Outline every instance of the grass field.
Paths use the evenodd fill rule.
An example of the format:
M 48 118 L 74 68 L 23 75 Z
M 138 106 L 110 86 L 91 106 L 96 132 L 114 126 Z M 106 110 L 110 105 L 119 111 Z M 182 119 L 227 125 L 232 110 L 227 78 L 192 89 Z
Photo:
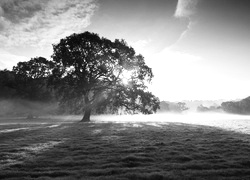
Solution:
M 84 179 L 88 180 L 97 179 L 103 180 L 122 179 L 140 180 L 187 179 L 250 179 L 250 135 L 233 132 L 213 127 L 171 122 L 163 124 L 142 122 L 138 123 L 121 123 L 101 122 L 79 123 L 76 121 L 69 123 L 52 122 L 46 119 L 45 123 L 22 123 L 4 124 L 0 125 L 0 179 Z

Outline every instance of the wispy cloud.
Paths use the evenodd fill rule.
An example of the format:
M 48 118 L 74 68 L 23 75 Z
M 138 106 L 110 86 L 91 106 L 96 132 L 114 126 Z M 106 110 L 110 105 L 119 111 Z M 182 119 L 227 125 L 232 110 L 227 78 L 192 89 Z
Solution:
M 32 46 L 42 48 L 48 46 L 62 38 L 73 33 L 81 32 L 91 23 L 90 19 L 98 7 L 98 6 L 95 0 L 0 0 L 0 48 L 6 47 L 21 46 Z
M 178 0 L 178 1 L 175 13 L 175 17 L 184 17 L 188 18 L 195 13 L 196 6 L 198 2 L 198 0 Z
M 188 23 L 187 27 L 181 34 L 179 38 L 176 42 L 177 43 L 184 38 L 191 29 L 195 23 L 192 19 L 191 17 L 196 13 L 196 7 L 198 3 L 198 0 L 178 0 L 177 6 L 176 9 L 174 16 L 177 18 L 184 18 L 188 19 Z

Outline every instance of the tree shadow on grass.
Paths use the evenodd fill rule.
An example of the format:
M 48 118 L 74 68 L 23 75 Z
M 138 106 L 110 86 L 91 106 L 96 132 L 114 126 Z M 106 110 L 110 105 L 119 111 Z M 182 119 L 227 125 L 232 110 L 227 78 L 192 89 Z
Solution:
M 35 156 L 32 160 L 27 160 L 21 165 L 13 165 L 8 168 L 4 169 L 0 172 L 0 178 L 8 178 L 8 175 L 13 174 L 9 177 L 20 178 L 28 178 L 28 173 L 32 177 L 36 177 L 81 179 L 186 179 L 246 179 L 250 178 L 250 159 L 249 155 L 250 149 L 250 135 L 233 132 L 214 127 L 176 123 L 161 124 L 161 126 L 156 126 L 140 123 L 140 126 L 125 126 L 121 123 L 92 123 L 82 124 L 76 123 L 71 125 L 67 128 L 50 133 L 51 138 L 63 138 L 67 140 L 48 150 Z M 46 134 L 47 129 L 42 132 L 38 132 L 33 136 L 40 136 L 41 133 Z M 47 135 L 42 138 L 50 139 Z

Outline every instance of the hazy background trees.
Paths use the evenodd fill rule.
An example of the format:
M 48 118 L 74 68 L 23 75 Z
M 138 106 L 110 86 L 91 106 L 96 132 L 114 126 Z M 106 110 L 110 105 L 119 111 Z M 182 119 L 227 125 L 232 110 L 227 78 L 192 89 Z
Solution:
M 41 57 L 37 57 L 25 62 L 20 62 L 15 66 L 14 66 L 12 71 L 6 70 L 1 70 L 0 73 L 0 106 L 1 104 L 0 114 L 19 115 L 25 115 L 31 118 L 38 115 L 54 112 L 56 108 L 56 105 L 54 97 L 53 90 L 48 87 L 48 79 L 51 74 L 51 70 L 53 63 Z
M 201 106 L 200 104 L 197 108 L 197 112 L 220 112 L 221 110 L 221 106 L 214 105 L 207 107 L 201 104 Z
M 175 102 L 161 101 L 160 103 L 160 107 L 159 112 L 168 112 L 177 113 L 181 113 L 185 111 L 189 110 L 189 109 L 186 104 L 185 102 Z
M 249 115 L 250 113 L 250 97 L 247 97 L 247 98 L 237 101 L 230 101 L 224 102 L 221 104 L 221 108 L 226 112 L 230 113 L 239 114 Z

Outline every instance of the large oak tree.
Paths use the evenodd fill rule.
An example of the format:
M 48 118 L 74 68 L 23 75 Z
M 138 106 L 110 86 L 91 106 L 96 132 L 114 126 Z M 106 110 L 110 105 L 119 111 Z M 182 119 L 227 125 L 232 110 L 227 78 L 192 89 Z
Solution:
M 56 88 L 60 98 L 61 104 L 69 102 L 69 101 L 80 102 L 79 105 L 84 105 L 84 115 L 82 121 L 90 121 L 91 110 L 101 104 L 112 104 L 115 108 L 122 107 L 129 112 L 141 112 L 145 114 L 149 114 L 155 112 L 159 107 L 159 99 L 147 90 L 146 82 L 150 82 L 153 77 L 152 70 L 145 64 L 144 57 L 136 54 L 134 49 L 128 46 L 124 40 L 119 40 L 111 41 L 105 38 L 101 38 L 96 33 L 85 32 L 80 34 L 73 34 L 63 39 L 61 39 L 59 43 L 53 46 L 54 52 L 52 56 L 55 65 L 51 82 Z

